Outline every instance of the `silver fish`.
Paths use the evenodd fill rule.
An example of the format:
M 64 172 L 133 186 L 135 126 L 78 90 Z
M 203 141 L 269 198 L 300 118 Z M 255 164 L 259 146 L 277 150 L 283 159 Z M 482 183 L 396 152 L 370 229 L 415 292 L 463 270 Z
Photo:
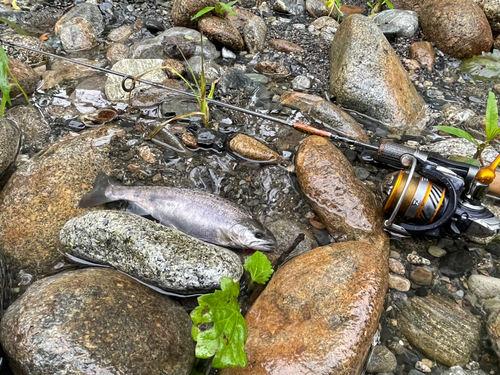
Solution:
M 124 186 L 112 181 L 106 174 L 100 173 L 96 179 L 93 190 L 86 194 L 79 203 L 80 208 L 87 208 L 114 201 L 124 200 L 129 202 L 129 211 L 141 215 L 149 215 L 156 219 L 163 225 L 180 231 L 203 241 L 226 247 L 267 251 L 274 251 L 276 244 L 276 239 L 270 230 L 235 204 L 227 200 L 203 191 L 179 188 L 152 186 Z

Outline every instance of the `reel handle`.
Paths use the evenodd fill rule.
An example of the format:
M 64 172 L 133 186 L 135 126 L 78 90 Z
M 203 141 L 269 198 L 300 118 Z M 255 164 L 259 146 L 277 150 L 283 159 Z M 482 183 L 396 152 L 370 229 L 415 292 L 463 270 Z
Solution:
M 487 195 L 493 196 L 499 198 L 500 198 L 500 175 L 496 175 L 493 181 L 489 186 L 489 189 Z

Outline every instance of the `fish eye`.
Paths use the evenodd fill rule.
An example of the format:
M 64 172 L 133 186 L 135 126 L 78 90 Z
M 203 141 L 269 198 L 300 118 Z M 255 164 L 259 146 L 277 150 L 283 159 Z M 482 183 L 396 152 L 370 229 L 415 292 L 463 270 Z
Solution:
M 259 232 L 255 232 L 254 234 L 255 238 L 260 239 L 264 238 L 264 237 L 263 233 Z

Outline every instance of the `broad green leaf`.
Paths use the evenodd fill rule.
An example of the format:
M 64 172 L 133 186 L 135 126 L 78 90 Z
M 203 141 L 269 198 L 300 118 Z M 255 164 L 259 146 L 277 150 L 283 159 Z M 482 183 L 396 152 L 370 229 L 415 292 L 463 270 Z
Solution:
M 465 131 L 461 129 L 449 126 L 435 126 L 434 128 L 465 139 L 477 146 L 478 142 L 472 137 L 472 135 Z
M 367 5 L 371 8 L 373 8 L 373 5 L 369 2 L 367 2 Z
M 477 55 L 467 60 L 463 60 L 460 66 L 460 70 L 464 72 L 469 73 L 472 78 L 476 80 L 483 81 L 498 81 L 500 78 L 500 51 L 495 49 L 490 53 L 483 52 L 481 55 Z
M 394 8 L 393 4 L 388 0 L 385 0 L 385 3 L 389 9 L 393 9 Z
M 222 277 L 221 282 L 221 290 L 216 290 L 214 293 L 205 295 L 198 298 L 199 306 L 191 312 L 191 318 L 193 322 L 192 331 L 193 339 L 197 342 L 195 352 L 197 358 L 209 358 L 213 356 L 212 367 L 217 368 L 234 367 L 238 365 L 245 367 L 247 363 L 246 355 L 244 351 L 244 347 L 247 336 L 247 330 L 245 321 L 240 312 L 240 308 L 238 303 L 239 287 L 239 282 L 235 282 L 231 279 L 227 277 Z M 208 324 L 214 324 L 210 329 L 201 330 L 199 326 L 205 326 Z
M 236 1 L 233 1 L 229 3 L 226 4 L 230 7 L 231 7 L 235 5 L 238 1 L 239 0 L 234 0 Z
M 205 7 L 192 17 L 191 20 L 194 20 L 211 11 L 215 9 L 215 7 Z
M 247 258 L 244 264 L 244 269 L 250 272 L 251 277 L 253 281 L 260 284 L 264 284 L 267 282 L 274 271 L 269 260 L 262 252 L 256 251 L 251 257 Z
M 498 127 L 498 112 L 497 101 L 494 93 L 490 91 L 489 93 L 486 110 L 486 136 L 488 140 L 492 140 L 499 134 L 497 133 Z

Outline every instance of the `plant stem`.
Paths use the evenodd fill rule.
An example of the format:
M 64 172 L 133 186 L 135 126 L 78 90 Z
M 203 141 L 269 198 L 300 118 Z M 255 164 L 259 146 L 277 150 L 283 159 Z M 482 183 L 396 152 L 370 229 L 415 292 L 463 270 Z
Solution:
M 11 77 L 15 84 L 20 90 L 24 96 L 29 105 L 31 105 L 31 103 L 26 93 L 20 85 L 15 77 L 12 73 L 9 67 L 7 65 L 7 71 Z

